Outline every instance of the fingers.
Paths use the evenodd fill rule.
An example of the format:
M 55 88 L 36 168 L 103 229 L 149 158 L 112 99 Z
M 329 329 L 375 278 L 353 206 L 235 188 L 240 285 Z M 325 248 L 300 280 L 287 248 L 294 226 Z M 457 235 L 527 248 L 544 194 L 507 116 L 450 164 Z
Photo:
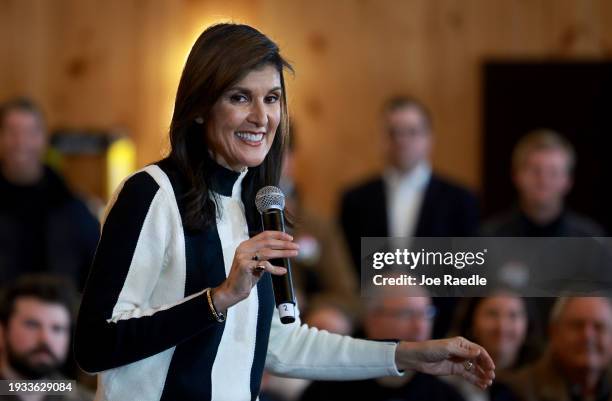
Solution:
M 265 270 L 268 271 L 270 273 L 274 275 L 283 275 L 287 273 L 287 269 L 283 267 L 271 265 L 269 262 L 265 262 L 268 264 L 268 268 Z
M 284 267 L 274 266 L 267 259 L 286 258 L 293 257 L 297 255 L 298 246 L 292 242 L 293 238 L 292 236 L 283 232 L 275 231 L 265 231 L 241 243 L 236 250 L 230 271 L 227 278 L 224 283 L 224 287 L 231 296 L 231 302 L 227 305 L 232 305 L 247 297 L 262 275 L 266 272 L 276 275 L 282 275 L 288 273 Z
M 292 241 L 293 237 L 289 234 L 281 231 L 272 231 L 268 230 L 260 233 L 252 237 L 252 239 L 257 240 L 277 240 Z
M 485 371 L 493 371 L 495 368 L 495 364 L 486 349 L 485 349 L 479 345 L 467 340 L 462 337 L 456 337 L 454 340 L 455 347 L 450 351 L 454 357 L 463 358 L 472 361 L 479 367 Z
M 493 360 L 485 349 L 479 345 L 469 341 L 461 336 L 453 338 L 449 348 L 450 349 L 451 357 L 468 360 L 472 360 L 484 370 L 494 370 L 495 366 Z
M 265 231 L 241 243 L 236 252 L 236 254 L 249 259 L 256 260 L 267 260 L 279 258 L 288 258 L 297 256 L 299 245 L 293 242 L 293 237 L 287 233 L 276 231 Z
M 477 365 L 475 365 L 472 373 L 483 383 L 487 385 L 493 384 L 492 383 L 492 381 L 495 377 L 494 371 L 490 370 L 483 369 L 483 368 Z
M 294 257 L 298 255 L 298 250 L 274 250 L 266 248 L 263 248 L 259 250 L 258 249 L 257 253 L 259 260 L 269 260 L 274 259 L 289 258 Z
M 495 377 L 494 371 L 495 367 L 493 360 L 484 348 L 461 337 L 457 337 L 453 339 L 450 347 L 451 357 L 455 360 L 458 365 L 458 373 L 474 384 L 481 388 L 485 388 L 490 385 Z
M 495 374 L 493 368 L 486 367 L 482 365 L 480 361 L 476 361 L 475 369 L 473 374 L 475 375 L 477 381 L 473 383 L 480 387 L 484 389 L 492 384 L 493 380 L 495 378 Z
M 255 240 L 251 239 L 242 243 L 238 250 L 243 253 L 253 253 L 257 252 L 261 249 L 284 250 L 299 250 L 299 244 L 290 241 L 270 239 L 262 240 Z
M 482 368 L 486 371 L 488 370 L 492 371 L 495 369 L 495 365 L 492 359 L 488 353 L 484 348 L 480 347 L 481 348 L 481 352 L 480 353 L 476 359 L 476 363 Z
M 287 269 L 283 267 L 279 266 L 272 265 L 269 261 L 256 261 L 251 268 L 254 275 L 259 276 L 265 272 L 268 272 L 275 275 L 283 275 L 287 273 Z
M 465 360 L 462 362 L 456 362 L 453 369 L 454 373 L 461 376 L 473 384 L 483 389 L 492 384 L 492 380 L 493 380 L 495 376 L 493 371 L 488 371 L 483 369 L 469 360 Z
M 263 249 L 280 250 L 292 250 L 296 251 L 299 249 L 299 245 L 293 242 L 293 237 L 287 233 L 276 231 L 264 231 L 244 243 L 248 245 L 245 250 L 255 252 Z
M 295 243 L 290 240 L 265 239 L 263 240 L 259 240 L 256 242 L 257 246 L 261 248 L 280 249 L 295 249 L 295 250 L 299 249 L 299 244 Z
M 492 384 L 492 378 L 490 378 L 482 371 L 478 372 L 477 370 L 471 371 L 464 370 L 461 366 L 462 371 L 458 374 L 468 381 L 478 387 L 484 389 Z

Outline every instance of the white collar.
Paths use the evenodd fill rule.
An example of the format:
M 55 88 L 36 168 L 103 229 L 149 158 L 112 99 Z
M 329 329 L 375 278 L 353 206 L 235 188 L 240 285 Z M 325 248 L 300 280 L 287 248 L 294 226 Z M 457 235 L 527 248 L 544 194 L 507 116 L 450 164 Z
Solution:
M 427 185 L 432 174 L 431 166 L 426 162 L 422 162 L 406 173 L 403 173 L 396 169 L 391 167 L 386 169 L 383 175 L 384 179 L 388 185 L 394 188 L 404 188 L 421 189 Z
M 232 198 L 239 199 L 241 199 L 241 196 L 242 182 L 244 178 L 248 172 L 248 168 L 244 167 L 240 172 L 240 173 L 238 177 L 234 183 L 232 189 Z

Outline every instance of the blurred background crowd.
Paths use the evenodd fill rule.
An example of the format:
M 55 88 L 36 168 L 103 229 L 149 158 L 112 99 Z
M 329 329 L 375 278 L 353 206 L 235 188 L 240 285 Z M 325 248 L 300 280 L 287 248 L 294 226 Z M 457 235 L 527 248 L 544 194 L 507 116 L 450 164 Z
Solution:
M 229 19 L 254 25 L 276 40 L 296 71 L 287 84 L 292 127 L 281 185 L 295 221 L 294 236 L 301 247 L 292 269 L 304 323 L 332 332 L 373 339 L 424 340 L 458 334 L 485 346 L 497 365 L 497 381 L 485 392 L 458 380 L 408 373 L 402 377 L 354 382 L 311 382 L 266 375 L 261 401 L 322 400 L 572 400 L 612 401 L 612 303 L 606 298 L 526 298 L 505 290 L 480 298 L 432 298 L 416 289 L 408 296 L 360 297 L 360 237 L 601 237 L 612 231 L 612 160 L 609 155 L 612 127 L 608 105 L 612 104 L 612 4 L 606 0 L 562 1 L 338 1 L 282 2 L 274 0 L 245 1 L 150 1 L 0 0 L 0 373 L 0 379 L 79 378 L 79 389 L 68 399 L 91 400 L 96 381 L 79 370 L 73 360 L 70 343 L 74 317 L 96 247 L 104 207 L 116 186 L 131 172 L 162 157 L 168 149 L 167 133 L 177 81 L 191 43 L 206 26 Z

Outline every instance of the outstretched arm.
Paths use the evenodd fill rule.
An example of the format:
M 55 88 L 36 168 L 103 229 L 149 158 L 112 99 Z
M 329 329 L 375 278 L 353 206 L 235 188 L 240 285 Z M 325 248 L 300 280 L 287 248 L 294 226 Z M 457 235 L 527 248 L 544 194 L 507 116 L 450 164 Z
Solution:
M 436 375 L 459 375 L 481 388 L 488 387 L 494 377 L 494 364 L 485 349 L 460 337 L 448 339 L 419 342 L 368 341 L 330 333 L 300 324 L 299 320 L 291 324 L 281 324 L 276 313 L 272 325 L 266 364 L 266 368 L 277 374 L 282 376 L 320 380 L 358 380 L 393 375 L 400 375 L 401 371 L 410 370 Z

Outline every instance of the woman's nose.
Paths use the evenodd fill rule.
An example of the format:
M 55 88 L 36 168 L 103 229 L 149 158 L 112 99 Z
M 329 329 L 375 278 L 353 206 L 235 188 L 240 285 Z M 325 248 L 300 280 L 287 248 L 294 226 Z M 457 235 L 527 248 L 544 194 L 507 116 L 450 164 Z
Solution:
M 249 116 L 247 120 L 252 123 L 258 127 L 262 127 L 267 126 L 268 118 L 265 106 L 263 102 L 257 101 L 253 102 Z

